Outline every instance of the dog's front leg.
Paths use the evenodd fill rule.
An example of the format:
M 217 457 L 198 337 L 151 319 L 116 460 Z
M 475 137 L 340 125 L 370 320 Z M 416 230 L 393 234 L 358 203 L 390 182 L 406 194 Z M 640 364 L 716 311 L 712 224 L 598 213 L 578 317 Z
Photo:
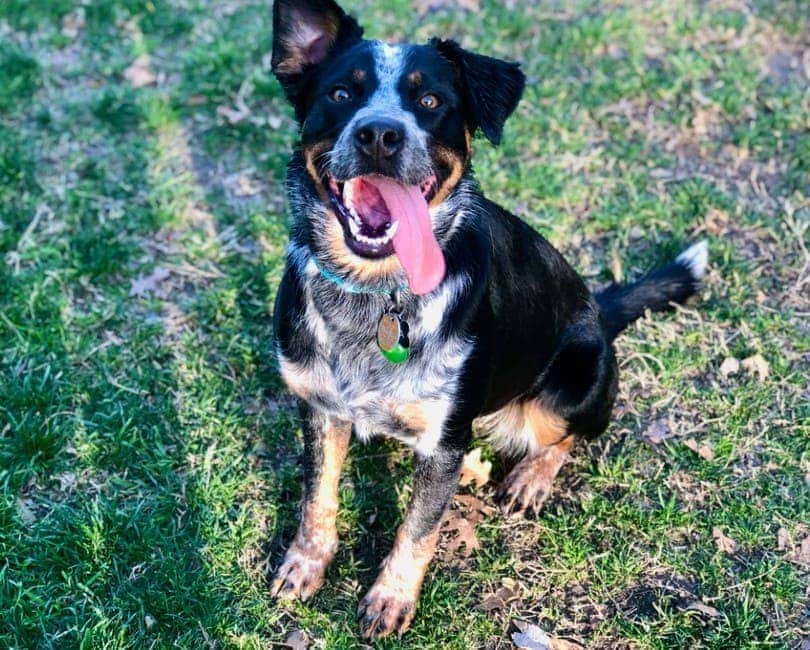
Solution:
M 301 411 L 304 439 L 304 490 L 300 523 L 295 539 L 288 550 L 271 586 L 271 593 L 275 596 L 307 599 L 322 586 L 327 568 L 334 556 L 338 545 L 336 518 L 338 507 L 338 488 L 341 471 L 346 456 L 351 435 L 351 424 L 329 418 L 302 405 Z
M 463 457 L 463 449 L 440 446 L 429 456 L 417 456 L 412 498 L 404 521 L 398 530 L 393 548 L 384 561 L 378 578 L 361 602 L 358 611 L 362 633 L 365 637 L 373 639 L 395 633 L 401 634 L 409 627 L 413 618 L 422 582 L 429 564 L 433 556 L 444 514 L 456 491 Z

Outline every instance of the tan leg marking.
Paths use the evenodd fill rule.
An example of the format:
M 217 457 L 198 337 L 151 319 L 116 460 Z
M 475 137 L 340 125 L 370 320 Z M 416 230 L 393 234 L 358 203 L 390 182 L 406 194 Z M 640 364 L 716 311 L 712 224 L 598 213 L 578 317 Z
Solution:
M 554 479 L 568 457 L 568 453 L 574 442 L 574 436 L 570 435 L 562 440 L 522 459 L 508 474 L 499 490 L 498 497 L 506 514 L 525 515 L 528 509 L 537 515 L 550 495 Z
M 338 538 L 335 524 L 339 501 L 338 488 L 341 471 L 347 453 L 351 432 L 351 425 L 346 423 L 332 423 L 324 430 L 321 441 L 322 455 L 320 470 L 314 492 L 303 504 L 301 522 L 294 541 L 288 550 L 271 586 L 271 595 L 283 598 L 299 598 L 305 601 L 322 586 L 327 568 L 337 550 Z
M 535 440 L 540 447 L 545 447 L 554 445 L 560 442 L 566 436 L 567 424 L 565 420 L 535 401 L 531 400 L 523 404 L 523 415 L 525 423 L 534 435 Z
M 429 564 L 434 554 L 439 534 L 438 528 L 418 541 L 411 540 L 405 523 L 399 528 L 394 546 L 383 563 L 381 571 L 375 582 L 361 602 L 358 609 L 358 616 L 363 636 L 372 640 L 396 633 L 400 635 L 407 630 L 413 619 L 421 587 Z

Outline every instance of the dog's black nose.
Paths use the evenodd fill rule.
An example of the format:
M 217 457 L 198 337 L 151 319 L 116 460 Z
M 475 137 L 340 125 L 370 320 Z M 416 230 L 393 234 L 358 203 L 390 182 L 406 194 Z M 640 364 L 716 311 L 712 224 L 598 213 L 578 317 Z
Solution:
M 394 120 L 381 118 L 370 118 L 358 124 L 354 132 L 355 145 L 359 151 L 376 160 L 380 160 L 394 156 L 403 148 L 405 136 L 404 126 L 399 122 Z

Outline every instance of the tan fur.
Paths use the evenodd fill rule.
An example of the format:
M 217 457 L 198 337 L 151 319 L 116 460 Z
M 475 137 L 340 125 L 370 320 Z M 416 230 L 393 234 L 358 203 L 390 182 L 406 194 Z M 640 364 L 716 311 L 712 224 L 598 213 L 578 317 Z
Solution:
M 401 271 L 401 266 L 397 257 L 393 255 L 380 259 L 366 259 L 358 256 L 351 252 L 346 245 L 343 230 L 335 215 L 328 223 L 324 237 L 336 270 L 350 273 L 350 279 L 356 282 L 377 282 L 394 276 Z
M 542 448 L 539 452 L 527 456 L 516 465 L 508 475 L 500 489 L 504 509 L 510 514 L 524 514 L 528 509 L 537 515 L 552 491 L 553 482 L 560 469 L 567 459 L 570 450 L 575 440 L 574 436 L 569 436 L 553 445 Z
M 438 528 L 418 541 L 412 540 L 405 523 L 399 529 L 393 548 L 383 563 L 381 571 L 374 584 L 364 598 L 360 606 L 366 617 L 362 624 L 365 637 L 380 638 L 395 632 L 400 634 L 409 628 L 415 614 L 416 604 L 427 569 L 434 554 L 439 535 Z
M 567 424 L 564 419 L 556 415 L 535 400 L 522 401 L 514 400 L 496 412 L 479 418 L 476 422 L 477 427 L 487 434 L 493 446 L 508 455 L 519 456 L 526 454 L 534 454 L 544 447 L 555 444 L 565 437 L 567 432 Z
M 394 404 L 390 406 L 394 415 L 405 430 L 416 433 L 424 431 L 428 425 L 428 415 L 423 407 L 422 403 L 407 403 L 398 405 Z
M 357 82 L 361 82 L 365 79 L 367 74 L 365 70 L 358 68 L 353 71 L 352 75 L 353 79 Z
M 282 40 L 282 44 L 288 54 L 287 58 L 277 64 L 275 68 L 275 73 L 294 74 L 301 72 L 310 62 L 308 58 L 309 48 L 318 38 L 326 36 L 329 46 L 336 40 L 338 28 L 336 20 L 324 19 L 309 12 L 299 11 L 297 16 L 293 15 L 290 19 L 290 24 L 296 26 Z
M 414 88 L 418 86 L 422 83 L 422 73 L 418 71 L 414 71 L 409 74 L 407 78 L 408 83 L 410 87 Z
M 322 200 L 327 204 L 329 200 L 328 193 L 316 163 L 317 159 L 331 149 L 334 143 L 330 141 L 324 141 L 309 146 L 303 149 L 303 153 L 307 170 L 315 183 L 318 192 Z
M 335 522 L 339 503 L 338 488 L 341 471 L 347 453 L 351 432 L 351 424 L 330 422 L 322 434 L 323 457 L 314 494 L 302 504 L 301 522 L 294 541 L 288 550 L 271 586 L 271 593 L 283 597 L 297 597 L 305 600 L 319 589 L 323 582 L 326 570 L 337 549 L 338 539 Z
M 457 186 L 463 175 L 469 159 L 468 155 L 463 156 L 453 150 L 439 146 L 433 146 L 432 151 L 433 157 L 439 160 L 450 168 L 450 173 L 443 183 L 437 190 L 430 202 L 430 207 L 434 207 L 438 206 L 445 201 L 453 189 Z

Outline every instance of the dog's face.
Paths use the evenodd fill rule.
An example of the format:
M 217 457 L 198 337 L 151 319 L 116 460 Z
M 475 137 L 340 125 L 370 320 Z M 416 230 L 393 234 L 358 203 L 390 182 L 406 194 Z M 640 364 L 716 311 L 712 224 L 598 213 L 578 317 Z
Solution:
M 454 42 L 435 40 L 426 45 L 390 45 L 362 39 L 362 29 L 331 0 L 275 0 L 273 68 L 293 106 L 301 127 L 301 151 L 323 209 L 312 212 L 312 243 L 332 264 L 362 279 L 404 267 L 415 293 L 425 293 L 441 281 L 440 239 L 452 229 L 453 211 L 436 210 L 450 197 L 469 166 L 471 137 L 479 127 L 492 143 L 499 142 L 505 120 L 518 104 L 525 80 L 515 64 L 467 52 Z

